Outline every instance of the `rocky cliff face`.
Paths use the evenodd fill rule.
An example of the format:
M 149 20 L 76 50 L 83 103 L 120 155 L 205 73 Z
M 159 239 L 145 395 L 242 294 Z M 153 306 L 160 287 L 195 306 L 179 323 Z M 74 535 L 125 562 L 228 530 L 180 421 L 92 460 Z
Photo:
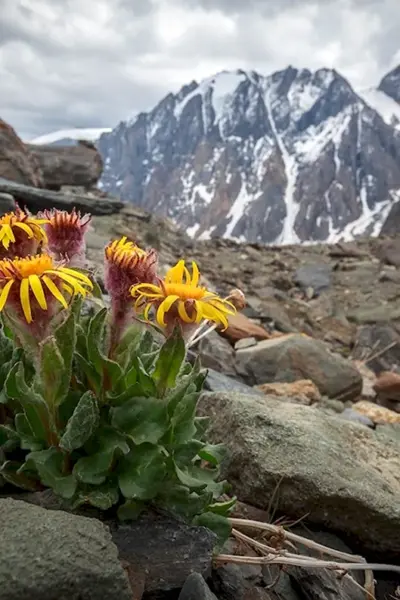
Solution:
M 397 102 L 400 103 L 400 65 L 394 69 L 384 76 L 379 85 L 379 90 L 383 92 L 389 96 Z
M 192 236 L 201 239 L 220 236 L 246 241 L 284 244 L 305 241 L 332 241 L 351 238 L 361 234 L 377 235 L 392 206 L 400 199 L 400 133 L 392 123 L 382 117 L 372 103 L 356 94 L 349 83 L 334 70 L 322 69 L 314 72 L 289 68 L 266 77 L 250 71 L 223 72 L 200 83 L 193 82 L 175 94 L 169 94 L 150 113 L 142 113 L 130 122 L 122 122 L 111 133 L 100 136 L 99 148 L 106 163 L 100 185 L 103 189 L 149 210 L 173 219 Z

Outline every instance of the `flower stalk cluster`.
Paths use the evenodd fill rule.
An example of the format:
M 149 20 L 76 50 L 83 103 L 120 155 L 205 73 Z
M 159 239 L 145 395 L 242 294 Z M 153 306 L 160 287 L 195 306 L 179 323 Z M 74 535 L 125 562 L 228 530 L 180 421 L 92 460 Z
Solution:
M 206 374 L 197 362 L 193 367 L 186 360 L 187 348 L 215 328 L 227 329 L 230 318 L 243 303 L 243 296 L 237 290 L 224 299 L 202 285 L 198 265 L 193 261 L 190 268 L 181 259 L 161 278 L 158 272 L 158 255 L 154 249 L 144 250 L 125 237 L 111 241 L 104 250 L 104 284 L 110 300 L 109 309 L 104 305 L 101 292 L 87 266 L 85 237 L 90 221 L 90 215 L 81 216 L 77 211 L 46 211 L 36 217 L 18 208 L 0 219 L 0 399 L 8 408 L 0 417 L 0 456 L 7 456 L 0 468 L 0 477 L 17 486 L 33 490 L 49 487 L 73 508 L 87 503 L 105 510 L 116 508 L 121 518 L 133 518 L 151 502 L 188 519 L 226 532 L 229 528 L 226 518 L 235 500 L 221 501 L 220 496 L 228 490 L 226 482 L 219 482 L 219 464 L 224 454 L 224 446 L 207 444 L 205 437 L 205 419 L 196 416 L 196 406 Z M 83 302 L 90 302 L 90 311 L 82 311 Z

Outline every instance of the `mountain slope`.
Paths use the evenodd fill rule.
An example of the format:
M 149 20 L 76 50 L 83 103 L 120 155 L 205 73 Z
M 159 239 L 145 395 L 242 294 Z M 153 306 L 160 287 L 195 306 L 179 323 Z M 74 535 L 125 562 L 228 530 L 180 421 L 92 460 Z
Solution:
M 266 77 L 246 71 L 224 72 L 198 83 L 194 82 L 182 88 L 178 94 L 168 94 L 150 113 L 142 113 L 128 123 L 121 122 L 111 133 L 100 136 L 99 148 L 106 163 L 100 187 L 149 210 L 173 219 L 191 235 L 203 239 L 216 236 L 229 237 L 245 241 L 287 244 L 302 241 L 331 241 L 350 238 L 364 233 L 377 234 L 393 203 L 400 199 L 400 133 L 354 91 L 348 82 L 334 70 L 322 69 L 315 72 L 290 67 Z
M 94 142 L 96 142 L 103 133 L 111 132 L 111 128 L 76 128 L 78 129 L 61 130 L 40 136 L 30 141 L 29 144 L 40 145 L 75 145 L 80 140 L 84 140 Z

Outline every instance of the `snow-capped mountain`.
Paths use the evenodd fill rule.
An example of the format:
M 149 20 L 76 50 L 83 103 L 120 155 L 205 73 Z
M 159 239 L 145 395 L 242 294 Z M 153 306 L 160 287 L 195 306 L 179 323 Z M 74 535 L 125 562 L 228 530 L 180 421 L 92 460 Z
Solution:
M 83 140 L 91 142 L 96 142 L 103 133 L 107 133 L 113 130 L 110 128 L 74 128 L 76 129 L 60 130 L 43 135 L 29 141 L 30 144 L 39 145 L 53 145 L 62 146 L 75 145 L 79 140 Z
M 101 187 L 147 209 L 172 218 L 193 236 L 202 239 L 218 236 L 246 241 L 284 244 L 305 241 L 349 239 L 361 234 L 378 234 L 394 203 L 400 200 L 400 132 L 387 113 L 386 101 L 397 111 L 396 99 L 380 86 L 374 93 L 380 99 L 374 103 L 371 91 L 358 95 L 346 79 L 334 70 L 321 69 L 314 72 L 289 68 L 266 77 L 252 71 L 222 72 L 199 83 L 192 82 L 175 94 L 169 94 L 150 112 L 140 114 L 130 122 L 122 122 L 110 133 L 102 135 L 98 143 L 105 162 Z

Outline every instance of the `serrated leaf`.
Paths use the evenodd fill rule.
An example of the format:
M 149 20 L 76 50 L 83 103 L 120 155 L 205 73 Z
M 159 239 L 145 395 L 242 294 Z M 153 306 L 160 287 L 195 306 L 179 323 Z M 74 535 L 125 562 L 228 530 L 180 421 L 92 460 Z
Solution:
M 157 385 L 157 387 L 161 394 L 164 394 L 166 390 L 174 387 L 179 373 L 186 355 L 186 349 L 184 340 L 178 326 L 160 349 L 152 376 Z
M 146 442 L 156 444 L 168 429 L 169 423 L 167 408 L 163 402 L 156 398 L 137 397 L 126 401 L 123 405 L 111 409 L 112 416 L 111 421 L 113 427 L 128 434 L 129 436 L 136 445 Z
M 215 533 L 217 537 L 217 542 L 216 546 L 214 550 L 217 554 L 220 551 L 228 539 L 231 533 L 232 528 L 228 520 L 224 516 L 220 515 L 210 512 L 206 512 L 197 516 L 193 520 L 193 524 L 205 527 L 209 529 Z
M 218 465 L 224 460 L 227 455 L 227 447 L 223 444 L 215 444 L 217 445 L 206 444 L 199 452 L 199 456 L 204 460 L 214 465 Z
M 121 461 L 118 473 L 118 481 L 120 489 L 124 497 L 129 499 L 150 500 L 156 496 L 163 484 L 163 480 L 166 474 L 165 457 L 162 453 L 160 448 L 151 444 L 144 443 L 133 449 Z
M 59 446 L 66 451 L 70 452 L 83 446 L 86 441 L 93 435 L 99 425 L 100 415 L 98 404 L 96 398 L 92 392 L 88 391 L 80 399 L 71 417 L 68 422 L 64 433 L 59 442 Z
M 75 478 L 72 474 L 67 474 L 63 473 L 64 459 L 64 455 L 56 448 L 53 447 L 48 449 L 29 453 L 26 457 L 26 464 L 18 471 L 21 473 L 30 468 L 35 467 L 39 475 L 41 482 L 46 486 L 52 488 L 55 493 L 65 499 L 71 499 L 75 494 L 77 486 L 77 482 Z

